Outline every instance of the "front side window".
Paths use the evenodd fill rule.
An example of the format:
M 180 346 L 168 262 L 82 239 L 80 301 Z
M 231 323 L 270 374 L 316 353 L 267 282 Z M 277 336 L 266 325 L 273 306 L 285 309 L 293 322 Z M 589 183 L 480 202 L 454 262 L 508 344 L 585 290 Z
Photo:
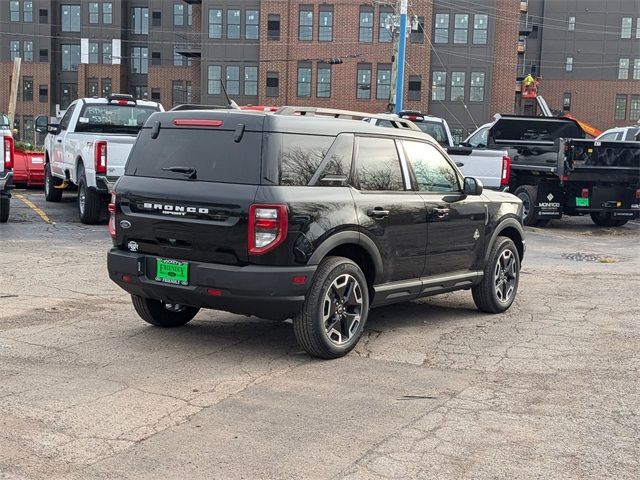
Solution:
M 220 82 L 221 78 L 221 66 L 217 65 L 209 65 L 207 73 L 207 82 L 208 84 L 207 91 L 209 95 L 221 95 L 221 86 Z
M 209 38 L 218 39 L 222 39 L 222 9 L 209 9 L 208 34 Z
M 487 44 L 488 34 L 488 15 L 474 15 L 473 44 Z
M 62 64 L 62 71 L 77 71 L 80 60 L 80 45 L 75 44 L 61 44 Z
M 228 95 L 238 95 L 240 92 L 239 83 L 240 85 L 239 76 L 239 66 L 226 66 L 226 87 Z
M 137 7 L 132 9 L 133 29 L 133 34 L 143 35 L 147 35 L 149 27 L 149 12 L 148 8 L 141 8 Z
M 465 95 L 465 90 L 466 76 L 465 72 L 452 72 L 450 99 L 452 101 L 464 101 Z
M 393 39 L 392 37 L 393 17 L 393 10 L 386 10 L 381 9 L 379 16 L 379 22 L 378 43 L 391 43 Z
M 97 2 L 90 2 L 89 5 L 89 23 L 92 24 L 98 24 L 99 22 L 99 3 Z
M 317 80 L 317 89 L 316 96 L 319 98 L 329 98 L 331 95 L 331 66 L 324 64 L 318 65 Z
M 391 75 L 391 71 L 390 67 L 386 66 L 378 66 L 377 75 L 377 85 L 376 98 L 381 100 L 390 98 Z
M 373 20 L 374 16 L 373 11 L 368 9 L 362 8 L 359 15 L 359 41 L 365 43 L 371 43 L 373 40 Z
M 102 4 L 103 18 L 103 23 L 106 24 L 112 24 L 113 22 L 113 6 L 112 2 L 105 2 Z
M 615 103 L 615 107 L 614 120 L 626 120 L 627 100 L 627 95 L 616 95 Z
M 618 79 L 620 79 L 625 80 L 629 78 L 629 59 L 627 58 L 622 58 L 619 60 Z
M 311 97 L 311 67 L 306 65 L 299 65 L 297 75 L 297 97 Z
M 59 125 L 62 131 L 67 130 L 71 120 L 74 111 L 77 104 L 73 103 L 68 107 L 59 124 Z M 65 87 L 63 85 L 63 92 L 64 94 L 64 89 Z
M 258 68 L 254 66 L 248 66 L 244 68 L 244 76 L 245 74 L 244 83 L 244 95 L 249 96 L 258 96 Z
M 61 5 L 61 26 L 63 32 L 80 32 L 80 5 Z
M 313 11 L 306 7 L 300 9 L 299 14 L 299 40 L 304 41 L 311 41 L 313 33 Z
M 403 141 L 408 161 L 414 171 L 419 191 L 423 192 L 438 193 L 459 192 L 460 188 L 457 174 L 455 170 L 442 154 L 432 145 L 425 143 L 410 141 Z
M 235 9 L 227 10 L 227 39 L 240 39 L 240 10 Z
M 357 72 L 357 99 L 371 99 L 371 65 L 360 64 L 362 65 L 358 65 Z
M 434 71 L 432 75 L 432 92 L 431 99 L 437 101 L 446 101 L 446 71 Z
M 401 167 L 398 154 L 394 140 L 385 138 L 363 138 L 358 140 L 357 176 L 360 190 L 367 191 L 404 191 L 404 186 Z
M 484 102 L 485 80 L 485 72 L 471 72 L 471 83 L 469 100 L 475 102 Z
M 449 14 L 436 14 L 435 19 L 435 26 L 434 43 L 448 43 L 449 39 Z
M 467 43 L 468 39 L 468 14 L 455 14 L 454 19 L 454 44 L 462 44 Z
M 633 18 L 631 17 L 623 17 L 622 19 L 621 30 L 621 38 L 624 39 L 630 39 L 632 34 L 632 26 Z
M 259 10 L 247 10 L 245 13 L 245 38 L 248 40 L 259 40 Z
M 319 15 L 319 26 L 318 41 L 332 41 L 333 25 L 333 10 L 322 10 L 322 6 Z

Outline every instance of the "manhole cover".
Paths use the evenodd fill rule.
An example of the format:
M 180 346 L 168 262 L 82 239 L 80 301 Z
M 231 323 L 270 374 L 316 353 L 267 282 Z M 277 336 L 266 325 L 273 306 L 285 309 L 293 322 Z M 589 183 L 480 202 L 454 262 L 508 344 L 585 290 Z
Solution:
M 620 260 L 617 258 L 609 255 L 597 254 L 593 254 L 577 252 L 575 253 L 566 253 L 562 254 L 562 258 L 569 260 L 576 261 L 584 262 L 603 263 L 618 263 Z

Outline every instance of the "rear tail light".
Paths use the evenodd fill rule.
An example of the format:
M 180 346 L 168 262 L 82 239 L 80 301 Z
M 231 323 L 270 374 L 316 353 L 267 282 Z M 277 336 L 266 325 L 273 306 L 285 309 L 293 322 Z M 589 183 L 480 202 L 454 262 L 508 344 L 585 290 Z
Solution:
M 9 170 L 13 168 L 14 162 L 14 142 L 13 138 L 9 136 L 4 136 L 4 169 Z
M 109 215 L 109 219 L 108 228 L 110 236 L 114 239 L 116 238 L 116 223 L 117 201 L 117 196 L 114 191 L 111 195 L 111 200 L 108 206 Z
M 223 126 L 223 120 L 201 119 L 194 119 L 184 118 L 182 119 L 175 119 L 172 123 L 176 126 L 201 127 L 210 127 L 215 128 Z
M 584 198 L 588 198 L 589 196 L 589 189 L 587 188 L 583 188 L 581 191 L 581 197 Z
M 502 167 L 501 182 L 501 186 L 508 186 L 510 181 L 511 161 L 510 157 L 505 155 L 502 159 Z
M 287 235 L 288 229 L 288 209 L 286 205 L 271 205 L 255 204 L 250 206 L 249 210 L 248 233 L 248 254 L 257 255 L 265 253 L 273 249 L 284 241 Z
M 101 174 L 106 175 L 107 171 L 107 141 L 97 141 L 94 148 L 95 162 L 95 170 L 96 174 Z

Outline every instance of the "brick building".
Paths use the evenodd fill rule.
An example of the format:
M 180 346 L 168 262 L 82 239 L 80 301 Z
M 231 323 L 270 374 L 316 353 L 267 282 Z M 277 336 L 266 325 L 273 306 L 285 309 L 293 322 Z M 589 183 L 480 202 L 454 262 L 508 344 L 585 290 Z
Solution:
M 8 99 L 13 56 L 23 57 L 16 125 L 25 139 L 33 139 L 33 120 L 38 114 L 53 115 L 77 97 L 121 92 L 161 102 L 167 108 L 180 103 L 225 104 L 224 88 L 238 104 L 315 105 L 379 112 L 386 110 L 393 93 L 393 29 L 397 3 L 380 0 L 235 0 L 3 0 L 0 4 L 0 98 Z M 603 128 L 633 120 L 638 109 L 640 61 L 633 58 L 640 51 L 637 12 L 624 13 L 639 1 L 593 0 L 593 9 L 573 15 L 573 31 L 569 24 L 576 1 L 452 0 L 416 0 L 410 3 L 404 92 L 405 106 L 446 118 L 458 140 L 497 112 L 512 113 L 517 105 L 517 80 L 533 67 L 543 76 L 542 91 L 552 107 L 570 109 L 574 114 Z M 615 14 L 596 15 L 597 7 L 615 2 Z M 571 52 L 573 71 L 565 69 L 565 51 Z M 594 32 L 601 34 L 596 41 L 585 39 Z M 600 49 L 613 57 L 593 56 Z M 625 64 L 628 76 L 622 77 Z

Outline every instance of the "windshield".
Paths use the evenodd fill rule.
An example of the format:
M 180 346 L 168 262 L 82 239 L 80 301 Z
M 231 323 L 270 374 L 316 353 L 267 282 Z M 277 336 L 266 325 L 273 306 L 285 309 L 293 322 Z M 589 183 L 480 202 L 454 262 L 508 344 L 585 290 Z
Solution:
M 439 123 L 422 121 L 417 121 L 416 124 L 424 133 L 428 134 L 434 138 L 440 145 L 445 146 L 449 146 L 448 139 L 443 124 Z
M 84 105 L 77 123 L 75 131 L 79 132 L 102 133 L 106 134 L 111 133 L 136 134 L 139 132 L 147 119 L 152 113 L 160 111 L 158 107 L 108 104 Z

